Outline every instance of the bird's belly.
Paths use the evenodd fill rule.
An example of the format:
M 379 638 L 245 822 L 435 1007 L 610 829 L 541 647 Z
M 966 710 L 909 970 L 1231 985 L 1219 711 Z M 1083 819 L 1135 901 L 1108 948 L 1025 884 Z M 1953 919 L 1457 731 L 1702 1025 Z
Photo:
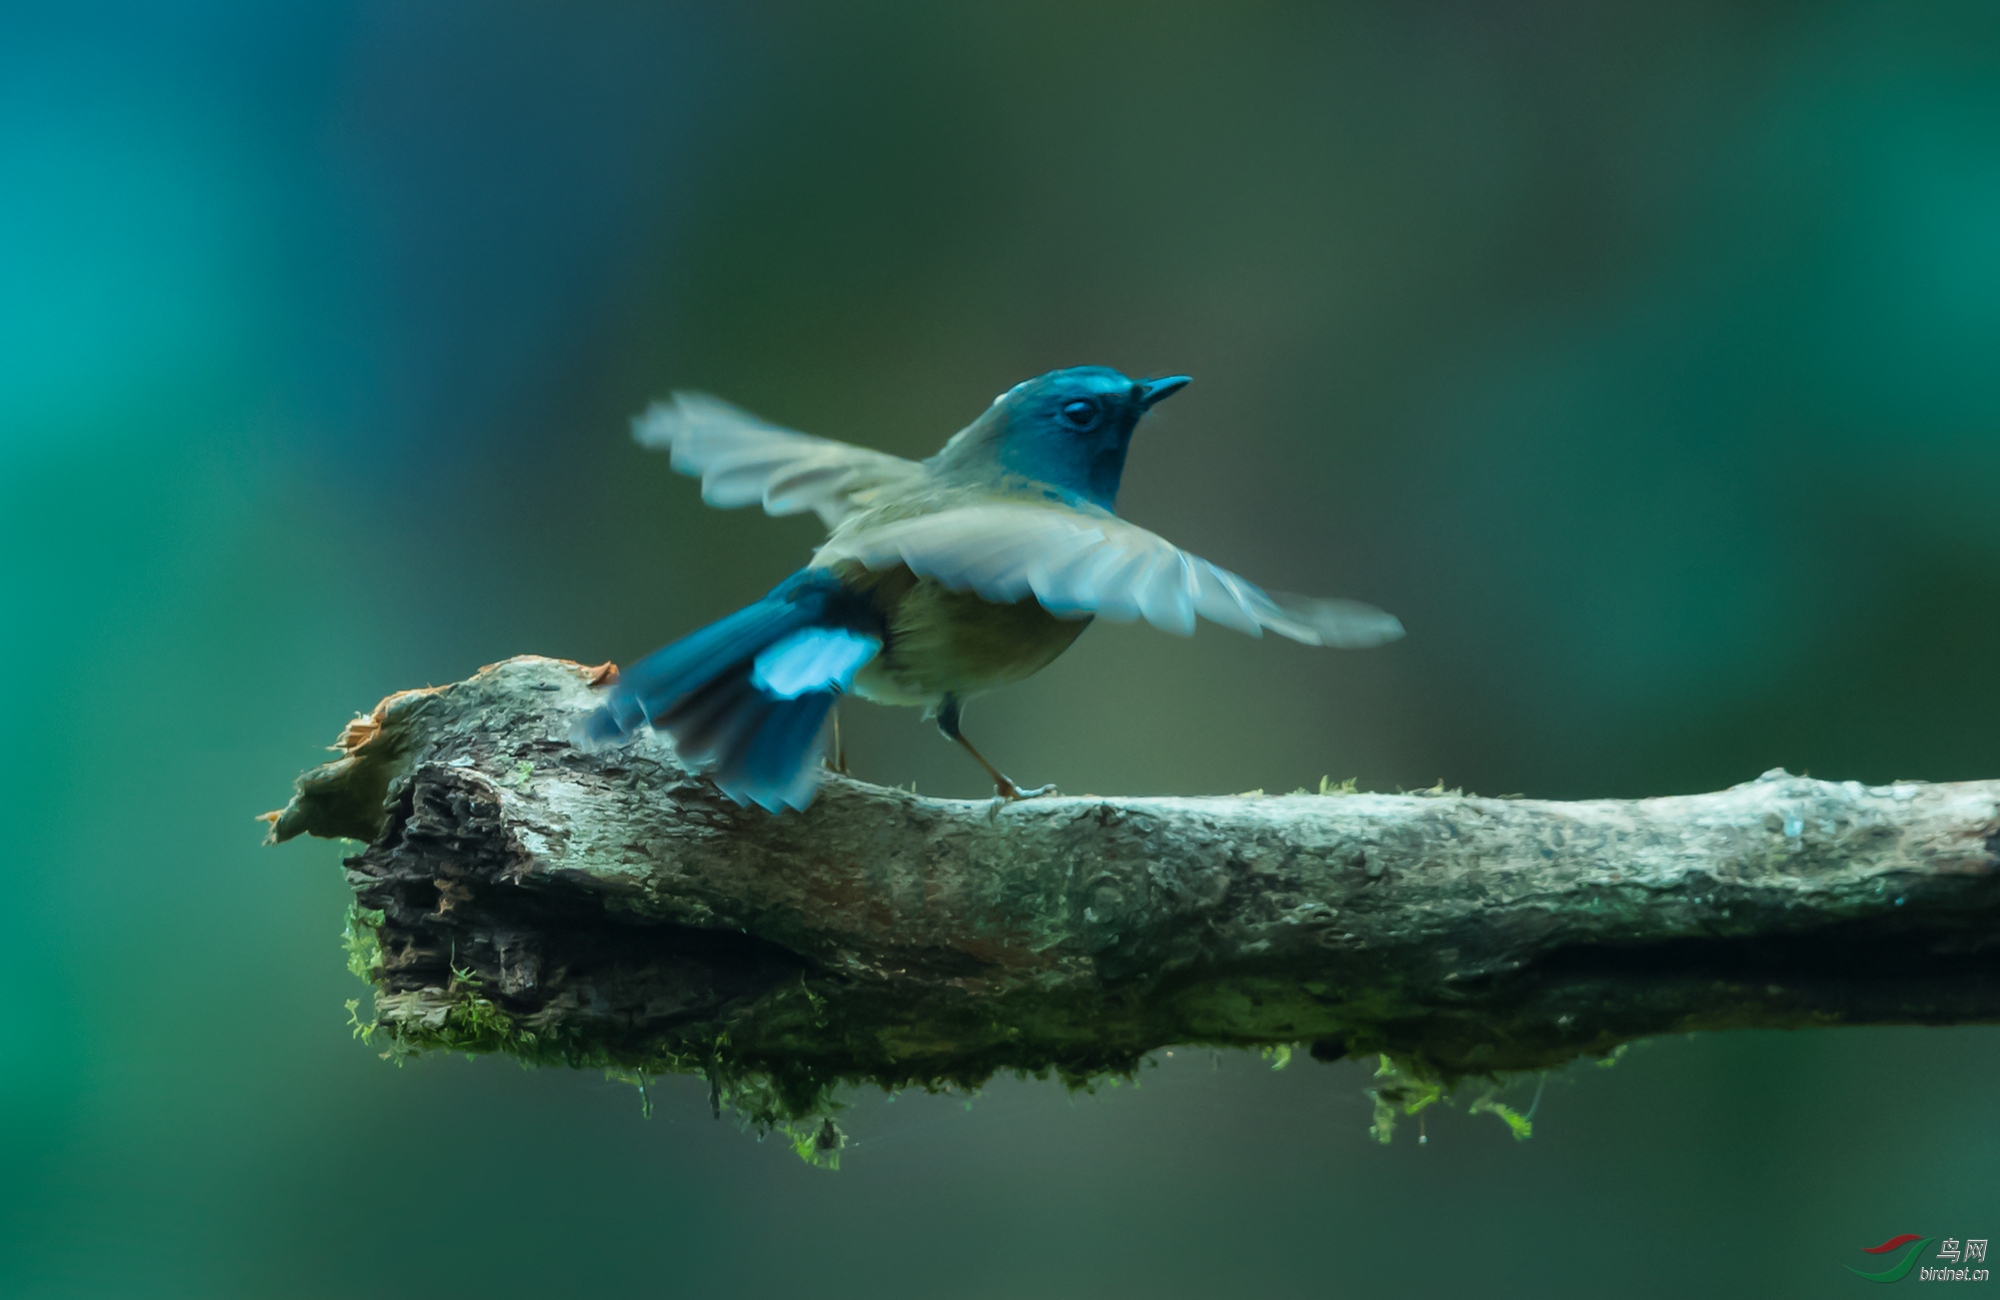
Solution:
M 1024 679 L 1048 665 L 1074 642 L 1091 620 L 1057 618 L 1031 598 L 1015 604 L 997 604 L 968 593 L 955 592 L 899 569 L 843 577 L 853 586 L 872 585 L 889 624 L 882 653 L 864 667 L 854 680 L 853 693 L 883 704 L 932 705 L 947 693 L 963 697 Z

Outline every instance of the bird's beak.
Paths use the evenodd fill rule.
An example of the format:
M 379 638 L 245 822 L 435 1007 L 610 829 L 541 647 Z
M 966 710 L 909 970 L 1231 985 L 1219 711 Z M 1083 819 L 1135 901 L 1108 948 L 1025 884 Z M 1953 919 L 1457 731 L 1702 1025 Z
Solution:
M 1139 392 L 1139 403 L 1143 409 L 1149 409 L 1153 405 L 1179 391 L 1192 381 L 1189 376 L 1170 376 L 1161 378 L 1143 380 L 1137 385 Z

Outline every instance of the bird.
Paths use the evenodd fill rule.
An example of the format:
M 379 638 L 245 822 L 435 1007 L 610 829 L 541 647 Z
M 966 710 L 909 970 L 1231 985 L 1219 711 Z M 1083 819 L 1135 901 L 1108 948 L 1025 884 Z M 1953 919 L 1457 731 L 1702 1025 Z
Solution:
M 760 599 L 620 671 L 605 700 L 572 731 L 577 744 L 594 748 L 628 741 L 653 729 L 670 734 L 677 755 L 737 803 L 777 813 L 809 806 L 821 779 L 829 715 L 841 695 L 918 708 L 984 769 L 1001 801 L 1053 793 L 1053 787 L 1022 788 L 986 759 L 961 730 L 963 706 L 973 696 L 1025 679 L 1060 657 L 1094 619 L 1144 622 L 1187 637 L 1200 617 L 1258 638 L 1268 631 L 1312 646 L 1379 646 L 1404 634 L 1398 619 L 1368 604 L 1267 591 L 1116 515 L 1115 505 L 1130 442 L 1148 411 L 1190 384 L 1184 374 L 1135 380 L 1107 366 L 1080 366 L 1049 372 L 1011 387 L 927 460 L 917 461 L 779 427 L 706 394 L 680 392 L 634 419 L 633 436 L 642 447 L 669 452 L 672 469 L 700 478 L 703 501 L 722 509 L 759 504 L 770 516 L 816 513 L 829 532 L 808 563 Z

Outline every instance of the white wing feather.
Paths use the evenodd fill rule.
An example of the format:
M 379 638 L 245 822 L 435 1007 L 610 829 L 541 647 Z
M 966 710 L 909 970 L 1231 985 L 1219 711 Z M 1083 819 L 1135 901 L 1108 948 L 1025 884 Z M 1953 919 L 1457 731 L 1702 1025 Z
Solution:
M 1178 635 L 1191 635 L 1197 616 L 1257 637 L 1267 629 L 1305 644 L 1347 647 L 1373 646 L 1397 639 L 1404 631 L 1395 617 L 1364 603 L 1268 593 L 1234 574 L 1182 550 L 1149 531 L 1111 515 L 1001 501 L 963 506 L 836 534 L 813 559 L 817 566 L 853 561 L 875 570 L 903 565 L 921 577 L 1004 604 L 1033 597 L 1053 613 L 1128 621 L 1138 618 Z
M 787 515 L 814 511 L 830 529 L 869 504 L 883 487 L 914 482 L 924 475 L 923 466 L 907 459 L 777 427 L 718 399 L 702 394 L 677 392 L 671 402 L 657 403 L 634 421 L 634 437 L 643 447 L 670 450 L 673 469 L 700 478 L 705 502 L 727 509 L 759 503 L 769 515 Z

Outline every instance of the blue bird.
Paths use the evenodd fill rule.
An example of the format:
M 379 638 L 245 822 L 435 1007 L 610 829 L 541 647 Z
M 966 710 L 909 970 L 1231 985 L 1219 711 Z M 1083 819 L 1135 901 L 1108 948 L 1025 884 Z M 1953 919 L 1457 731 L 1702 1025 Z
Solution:
M 1054 371 L 1014 386 L 928 460 L 919 462 L 775 427 L 712 397 L 682 393 L 637 418 L 634 437 L 645 447 L 669 450 L 674 469 L 701 478 L 704 501 L 725 508 L 759 503 L 772 516 L 816 512 L 830 532 L 810 562 L 757 602 L 642 659 L 623 672 L 605 703 L 579 726 L 578 741 L 595 745 L 631 738 L 649 726 L 669 732 L 683 761 L 703 769 L 732 800 L 774 811 L 805 808 L 814 797 L 829 712 L 843 692 L 881 703 L 917 706 L 980 764 L 1004 799 L 1047 793 L 1052 787 L 1025 792 L 983 757 L 959 728 L 965 699 L 1034 674 L 1066 650 L 1094 617 L 1147 623 L 1190 636 L 1198 616 L 1258 637 L 1267 629 L 1307 645 L 1375 646 L 1403 635 L 1396 618 L 1365 604 L 1267 592 L 1112 513 L 1131 437 L 1148 409 L 1190 383 L 1184 375 L 1135 381 L 1110 368 L 1090 366 Z

